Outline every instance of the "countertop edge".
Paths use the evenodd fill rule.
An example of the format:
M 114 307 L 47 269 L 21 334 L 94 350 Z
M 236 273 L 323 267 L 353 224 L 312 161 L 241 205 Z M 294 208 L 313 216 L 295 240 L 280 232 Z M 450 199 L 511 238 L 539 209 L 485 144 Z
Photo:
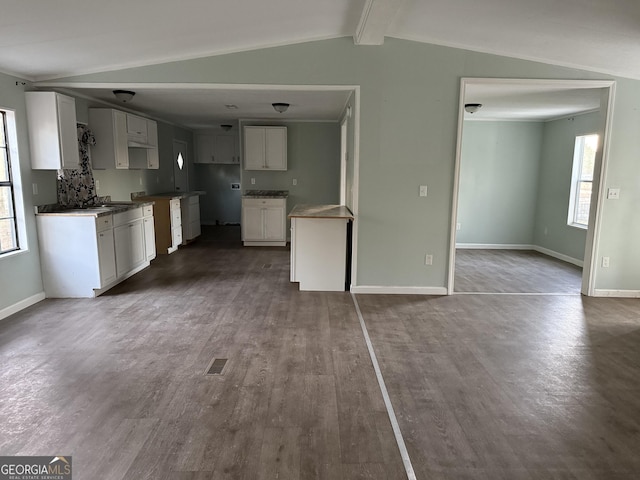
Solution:
M 316 205 L 308 204 L 296 204 L 288 215 L 288 218 L 305 218 L 328 219 L 338 219 L 353 220 L 354 216 L 347 206 L 341 205 L 320 204 Z

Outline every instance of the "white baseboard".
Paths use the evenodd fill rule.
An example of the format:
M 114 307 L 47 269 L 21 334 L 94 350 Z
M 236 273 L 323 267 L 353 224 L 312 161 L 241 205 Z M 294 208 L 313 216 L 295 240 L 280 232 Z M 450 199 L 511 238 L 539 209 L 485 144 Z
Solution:
M 35 295 L 34 295 L 1 310 L 0 311 L 0 321 L 24 309 L 41 301 L 45 299 L 45 292 L 41 292 Z
M 606 297 L 629 298 L 640 298 L 640 290 L 623 290 L 601 289 L 594 289 L 594 297 Z
M 575 265 L 581 267 L 585 266 L 583 260 L 577 259 L 564 254 L 559 253 L 543 247 L 537 246 L 533 246 L 533 250 L 538 252 Z
M 456 249 L 489 249 L 512 250 L 534 250 L 534 245 L 518 244 L 488 244 L 466 243 L 456 243 Z
M 402 294 L 425 295 L 447 295 L 447 291 L 446 287 L 429 287 L 407 286 L 355 286 L 351 285 L 351 292 L 357 294 Z

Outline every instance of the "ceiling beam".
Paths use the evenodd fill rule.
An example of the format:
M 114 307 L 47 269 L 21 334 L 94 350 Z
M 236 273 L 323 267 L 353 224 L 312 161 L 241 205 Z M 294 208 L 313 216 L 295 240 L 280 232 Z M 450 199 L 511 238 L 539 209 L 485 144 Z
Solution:
M 367 0 L 363 9 L 354 38 L 355 45 L 382 45 L 384 42 L 384 37 L 391 23 L 404 0 Z

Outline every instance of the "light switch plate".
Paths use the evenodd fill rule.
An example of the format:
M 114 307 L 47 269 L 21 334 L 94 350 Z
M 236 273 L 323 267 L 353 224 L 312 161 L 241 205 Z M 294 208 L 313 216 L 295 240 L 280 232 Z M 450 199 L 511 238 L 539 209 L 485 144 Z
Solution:
M 419 195 L 422 197 L 426 197 L 427 195 L 427 186 L 425 185 L 420 185 Z

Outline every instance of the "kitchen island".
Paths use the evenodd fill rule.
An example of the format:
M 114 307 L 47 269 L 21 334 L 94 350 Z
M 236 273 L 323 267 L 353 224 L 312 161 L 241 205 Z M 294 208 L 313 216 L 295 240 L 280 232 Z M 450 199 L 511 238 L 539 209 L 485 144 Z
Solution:
M 296 205 L 288 215 L 291 220 L 291 267 L 290 282 L 299 282 L 299 289 L 306 291 L 342 291 L 349 290 L 350 277 L 351 223 L 354 218 L 352 213 L 346 206 L 338 205 L 303 205 Z

